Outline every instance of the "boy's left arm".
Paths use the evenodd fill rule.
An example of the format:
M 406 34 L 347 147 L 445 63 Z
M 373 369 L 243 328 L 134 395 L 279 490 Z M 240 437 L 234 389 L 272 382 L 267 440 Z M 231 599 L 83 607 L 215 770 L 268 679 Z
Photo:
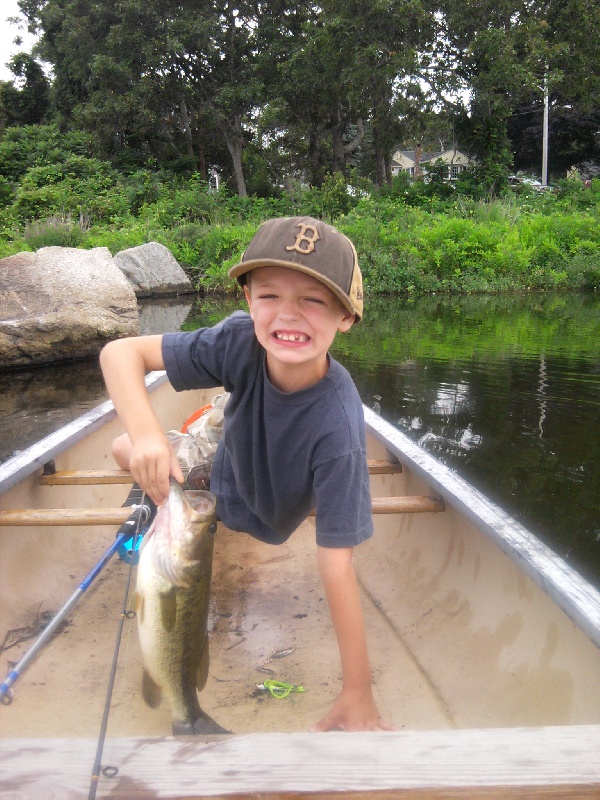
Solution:
M 378 710 L 372 693 L 371 672 L 367 649 L 367 644 L 358 585 L 352 559 L 353 548 L 329 548 L 318 546 L 317 553 L 319 571 L 322 579 L 338 643 L 342 668 L 342 690 L 328 714 L 309 730 L 317 732 L 335 729 L 350 731 L 373 730 L 394 730 L 393 726 L 382 719 Z

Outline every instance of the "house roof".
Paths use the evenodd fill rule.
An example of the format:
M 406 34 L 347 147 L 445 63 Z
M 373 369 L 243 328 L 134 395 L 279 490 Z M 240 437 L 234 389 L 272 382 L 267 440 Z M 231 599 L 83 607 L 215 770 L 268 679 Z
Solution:
M 468 159 L 468 156 L 464 153 L 456 148 L 448 148 L 446 149 L 434 152 L 429 152 L 423 151 L 420 158 L 420 164 L 428 163 L 442 157 L 445 154 L 451 152 L 461 155 Z M 416 150 L 400 150 L 398 149 L 394 151 L 394 157 L 398 152 L 407 159 L 416 164 Z M 392 157 L 392 164 L 399 163 Z

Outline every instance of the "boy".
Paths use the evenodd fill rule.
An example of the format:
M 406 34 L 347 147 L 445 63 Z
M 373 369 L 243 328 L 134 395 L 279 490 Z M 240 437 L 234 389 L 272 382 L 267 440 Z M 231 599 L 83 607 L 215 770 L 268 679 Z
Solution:
M 285 541 L 314 507 L 316 512 L 318 563 L 340 651 L 343 687 L 330 712 L 310 730 L 391 730 L 391 726 L 381 719 L 372 694 L 370 668 L 357 582 L 352 562 L 353 547 L 373 534 L 362 404 L 348 372 L 327 353 L 337 332 L 346 332 L 362 315 L 362 280 L 353 244 L 336 229 L 310 217 L 273 219 L 263 224 L 230 274 L 242 284 L 250 313 L 237 312 L 214 327 L 191 332 L 117 340 L 105 346 L 100 358 L 108 390 L 129 437 L 117 439 L 113 450 L 120 466 L 131 470 L 136 481 L 157 504 L 168 497 L 170 475 L 182 483 L 182 471 L 152 409 L 143 378 L 147 371 L 165 369 L 176 390 L 222 386 L 231 394 L 225 408 L 224 432 L 212 466 L 211 489 L 216 495 L 218 515 L 227 526 L 275 544 Z

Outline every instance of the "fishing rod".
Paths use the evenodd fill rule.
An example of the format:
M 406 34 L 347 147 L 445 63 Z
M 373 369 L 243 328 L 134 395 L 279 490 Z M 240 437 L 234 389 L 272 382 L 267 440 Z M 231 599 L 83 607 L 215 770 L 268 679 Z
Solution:
M 152 513 L 152 507 L 146 504 L 141 504 L 134 507 L 132 514 L 119 529 L 115 540 L 96 564 L 79 585 L 75 591 L 42 632 L 26 653 L 8 674 L 4 682 L 0 683 L 0 702 L 5 705 L 10 705 L 13 698 L 11 688 L 25 670 L 35 656 L 50 640 L 69 612 L 117 551 L 121 548 L 127 548 L 130 539 L 133 541 L 141 526 L 147 522 Z M 131 550 L 121 549 L 121 553 L 131 553 L 131 560 L 134 560 L 135 553 Z M 128 560 L 127 555 L 120 555 L 124 560 Z
M 118 773 L 118 768 L 110 766 L 102 767 L 102 760 L 115 680 L 117 670 L 119 653 L 125 620 L 135 616 L 135 612 L 127 610 L 129 595 L 135 560 L 135 553 L 143 534 L 140 530 L 141 522 L 141 517 L 138 517 L 132 539 L 132 556 L 129 562 L 129 566 L 122 606 L 113 655 L 113 659 L 109 677 L 105 700 L 105 704 L 98 738 L 95 758 L 90 781 L 88 800 L 95 800 L 101 773 L 112 777 Z

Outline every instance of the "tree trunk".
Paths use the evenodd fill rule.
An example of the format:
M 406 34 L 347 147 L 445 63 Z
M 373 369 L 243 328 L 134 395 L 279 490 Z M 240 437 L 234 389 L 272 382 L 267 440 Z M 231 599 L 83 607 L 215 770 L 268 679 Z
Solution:
M 348 155 L 352 153 L 359 148 L 364 138 L 365 132 L 363 120 L 359 119 L 356 124 L 356 133 L 354 138 L 343 146 L 344 155 Z
M 335 174 L 337 172 L 344 173 L 345 159 L 344 147 L 342 137 L 342 124 L 340 111 L 337 107 L 335 118 L 330 129 L 332 140 L 332 173 Z
M 381 145 L 381 137 L 379 127 L 376 123 L 373 128 L 374 147 L 376 167 L 376 181 L 378 186 L 382 187 L 386 180 L 386 169 L 384 153 L 383 153 Z
M 321 151 L 320 149 L 322 137 L 314 125 L 312 126 L 308 137 L 309 143 L 308 167 L 309 173 L 307 177 L 310 185 L 315 186 L 320 185 L 322 177 L 320 173 L 321 159 Z
M 187 155 L 195 158 L 195 154 L 193 146 L 193 134 L 190 123 L 187 104 L 184 98 L 181 98 L 179 105 L 180 113 L 180 128 L 183 134 L 186 145 Z
M 242 119 L 241 115 L 235 115 L 230 124 L 223 120 L 219 115 L 215 115 L 218 125 L 223 134 L 228 150 L 232 159 L 233 170 L 236 182 L 238 195 L 241 197 L 247 197 L 247 189 L 243 172 L 243 164 L 242 160 L 243 148 Z
M 385 181 L 389 187 L 391 186 L 393 178 L 392 170 L 391 165 L 391 156 L 388 152 L 384 157 L 384 169 Z
M 243 150 L 241 140 L 237 140 L 230 143 L 228 141 L 228 148 L 232 158 L 234 173 L 239 197 L 247 197 L 247 189 L 243 172 L 242 155 Z

